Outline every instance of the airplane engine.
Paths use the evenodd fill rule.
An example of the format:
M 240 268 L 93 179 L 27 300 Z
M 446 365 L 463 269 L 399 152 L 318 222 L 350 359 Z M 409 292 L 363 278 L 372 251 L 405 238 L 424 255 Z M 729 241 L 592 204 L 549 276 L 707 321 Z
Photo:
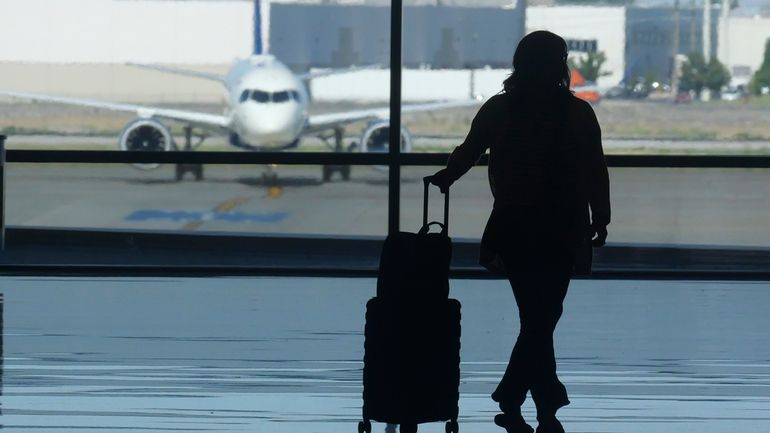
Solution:
M 164 125 L 158 121 L 153 119 L 137 119 L 128 124 L 121 133 L 119 140 L 119 149 L 125 151 L 171 151 L 176 149 L 170 130 Z M 153 162 L 146 164 L 131 164 L 136 168 L 144 170 L 149 170 L 157 168 L 161 165 Z
M 360 150 L 363 152 L 389 152 L 389 123 L 386 121 L 371 124 L 363 133 L 360 143 Z M 407 129 L 403 127 L 401 129 L 401 152 L 406 153 L 411 152 L 412 148 L 412 140 L 411 135 Z

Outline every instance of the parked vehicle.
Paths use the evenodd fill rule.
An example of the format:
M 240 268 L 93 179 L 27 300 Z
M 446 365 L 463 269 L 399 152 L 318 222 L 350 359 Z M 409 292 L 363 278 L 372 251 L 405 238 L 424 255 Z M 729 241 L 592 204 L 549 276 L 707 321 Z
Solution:
M 742 98 L 748 95 L 743 85 L 738 86 L 729 86 L 722 90 L 720 95 L 722 100 L 729 101 L 734 101 Z
M 602 98 L 602 96 L 594 82 L 587 81 L 578 70 L 571 70 L 570 87 L 573 89 L 575 96 L 588 102 L 594 104 L 598 103 Z

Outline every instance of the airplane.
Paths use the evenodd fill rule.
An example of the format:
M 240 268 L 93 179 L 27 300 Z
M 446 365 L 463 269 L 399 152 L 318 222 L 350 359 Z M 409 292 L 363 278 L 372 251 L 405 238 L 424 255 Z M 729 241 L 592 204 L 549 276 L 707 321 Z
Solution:
M 334 138 L 333 150 L 337 152 L 354 151 L 354 147 L 363 152 L 386 152 L 388 148 L 389 128 L 389 107 L 383 107 L 325 114 L 309 115 L 308 109 L 310 100 L 304 81 L 323 76 L 349 72 L 363 67 L 296 74 L 274 56 L 269 54 L 255 54 L 236 62 L 225 75 L 146 64 L 129 64 L 137 67 L 220 82 L 226 90 L 226 109 L 223 115 L 80 98 L 33 93 L 0 90 L 0 96 L 134 113 L 137 117 L 125 126 L 118 139 L 119 150 L 128 151 L 162 151 L 193 150 L 200 146 L 210 133 L 227 135 L 229 144 L 239 149 L 251 151 L 281 151 L 299 146 L 303 135 L 315 134 L 326 140 Z M 403 105 L 401 111 L 407 113 L 477 105 L 481 102 L 476 99 Z M 356 146 L 345 147 L 343 141 L 345 125 L 359 121 L 370 121 Z M 170 130 L 162 121 L 174 121 L 184 124 L 185 141 L 182 148 L 176 145 Z M 350 178 L 350 166 L 323 166 L 322 178 L 324 182 L 329 181 L 337 170 L 346 181 Z M 203 166 L 176 165 L 176 181 L 181 181 L 187 171 L 191 171 L 197 181 L 203 179 Z M 402 127 L 401 144 L 403 153 L 411 151 L 412 141 L 408 130 Z M 138 169 L 156 169 L 160 164 L 134 164 Z M 271 166 L 268 173 L 263 174 L 266 180 L 277 180 Z M 193 130 L 205 131 L 196 135 L 197 143 L 192 142 Z

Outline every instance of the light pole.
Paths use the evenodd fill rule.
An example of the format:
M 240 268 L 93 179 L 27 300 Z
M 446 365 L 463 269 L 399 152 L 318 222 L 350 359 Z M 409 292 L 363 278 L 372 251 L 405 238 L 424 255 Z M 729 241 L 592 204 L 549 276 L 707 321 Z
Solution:
M 673 98 L 677 98 L 679 87 L 679 72 L 677 66 L 677 58 L 679 53 L 680 39 L 680 15 L 679 0 L 675 0 L 674 3 L 673 17 L 674 23 L 672 46 L 671 92 Z
M 704 0 L 703 21 L 703 37 L 702 42 L 704 62 L 707 66 L 711 57 L 711 0 Z M 704 88 L 701 94 L 701 100 L 708 101 L 711 99 L 710 89 Z

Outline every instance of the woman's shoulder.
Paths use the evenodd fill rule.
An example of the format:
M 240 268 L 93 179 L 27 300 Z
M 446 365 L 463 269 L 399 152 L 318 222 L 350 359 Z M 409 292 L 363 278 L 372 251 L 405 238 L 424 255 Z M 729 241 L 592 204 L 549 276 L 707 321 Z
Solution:
M 503 111 L 509 109 L 510 106 L 509 99 L 505 93 L 499 93 L 492 96 L 483 103 L 479 111 Z
M 572 95 L 568 113 L 568 124 L 573 134 L 585 137 L 593 137 L 601 135 L 601 129 L 598 120 L 590 103 Z
M 495 122 L 504 116 L 506 112 L 510 110 L 510 105 L 504 93 L 501 93 L 494 95 L 485 101 L 479 109 L 476 115 L 476 121 L 487 122 L 485 121 Z
M 570 112 L 576 117 L 580 119 L 595 119 L 596 117 L 593 108 L 590 103 L 582 99 L 577 97 L 574 94 L 569 97 L 569 104 Z

